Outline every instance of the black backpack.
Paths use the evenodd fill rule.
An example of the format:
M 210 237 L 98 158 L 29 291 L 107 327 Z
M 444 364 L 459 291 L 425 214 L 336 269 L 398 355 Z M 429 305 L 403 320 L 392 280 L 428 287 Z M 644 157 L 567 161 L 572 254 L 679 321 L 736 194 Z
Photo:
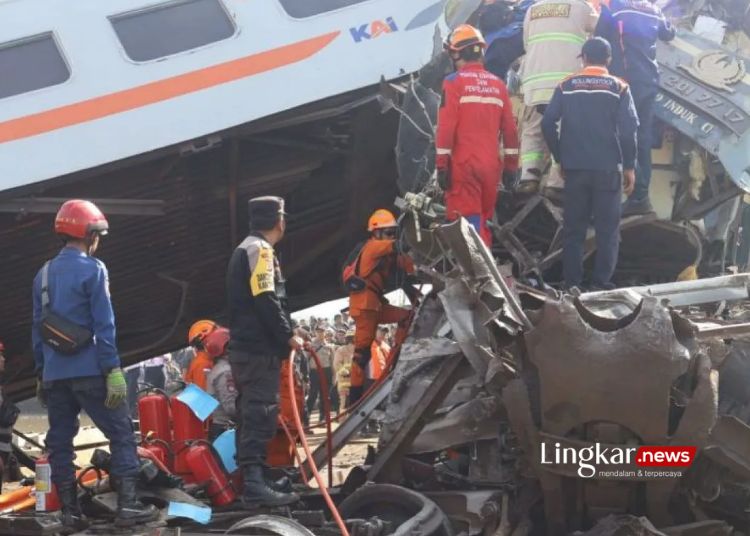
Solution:
M 364 290 L 367 285 L 366 281 L 359 274 L 361 254 L 366 241 L 361 241 L 351 250 L 343 264 L 342 273 L 342 281 L 344 289 L 348 292 L 358 292 Z

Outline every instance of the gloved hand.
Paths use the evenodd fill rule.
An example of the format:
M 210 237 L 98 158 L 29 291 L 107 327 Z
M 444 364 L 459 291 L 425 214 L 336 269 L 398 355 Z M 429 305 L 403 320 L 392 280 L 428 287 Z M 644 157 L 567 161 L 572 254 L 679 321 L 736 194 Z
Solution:
M 438 184 L 443 191 L 448 191 L 451 186 L 451 176 L 449 168 L 442 168 L 437 170 L 437 180 Z
M 43 382 L 40 376 L 36 383 L 36 396 L 39 402 L 43 408 L 46 408 L 47 406 L 46 394 L 43 386 Z
M 110 409 L 115 409 L 127 399 L 127 386 L 124 374 L 120 368 L 117 368 L 110 371 L 106 378 L 107 394 L 105 402 L 105 406 Z

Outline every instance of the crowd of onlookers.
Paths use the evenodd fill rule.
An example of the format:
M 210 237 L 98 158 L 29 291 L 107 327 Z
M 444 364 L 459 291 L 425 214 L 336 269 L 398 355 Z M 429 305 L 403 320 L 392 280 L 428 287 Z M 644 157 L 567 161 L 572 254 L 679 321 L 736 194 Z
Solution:
M 314 352 L 320 363 L 331 411 L 334 415 L 342 412 L 350 405 L 349 396 L 351 368 L 354 351 L 354 323 L 347 313 L 340 313 L 329 319 L 312 317 L 293 321 L 295 335 L 303 339 Z M 179 390 L 184 384 L 183 379 L 195 355 L 195 350 L 189 347 L 184 349 L 152 358 L 125 369 L 128 386 L 128 400 L 131 407 L 131 414 L 135 416 L 138 390 L 153 387 L 164 390 L 170 394 Z M 304 359 L 297 359 L 297 372 L 304 391 L 305 403 L 303 408 L 305 425 L 310 426 L 310 417 L 317 412 L 318 419 L 323 422 L 325 405 L 321 377 L 317 370 L 313 352 L 304 349 L 301 353 Z M 366 374 L 365 391 L 388 369 L 394 331 L 387 326 L 381 326 L 372 347 L 372 358 Z
M 354 354 L 354 325 L 347 313 L 335 314 L 332 321 L 322 318 L 302 319 L 295 323 L 295 335 L 309 343 L 319 361 L 326 382 L 331 412 L 338 414 L 350 405 L 351 367 Z M 308 425 L 312 414 L 317 410 L 320 421 L 325 420 L 324 405 L 322 394 L 321 375 L 316 372 L 316 363 L 311 351 L 303 351 L 305 359 L 300 360 L 300 374 L 305 386 L 305 420 Z M 372 357 L 366 373 L 365 391 L 387 370 L 390 364 L 388 360 L 393 346 L 393 332 L 388 326 L 381 326 L 372 345 Z

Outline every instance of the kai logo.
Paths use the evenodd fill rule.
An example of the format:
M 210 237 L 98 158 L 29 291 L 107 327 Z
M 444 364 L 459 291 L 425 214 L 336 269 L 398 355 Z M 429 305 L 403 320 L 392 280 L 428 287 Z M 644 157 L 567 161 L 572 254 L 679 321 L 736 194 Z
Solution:
M 368 40 L 376 38 L 382 35 L 397 32 L 398 28 L 393 17 L 389 17 L 384 20 L 376 20 L 368 24 L 364 24 L 360 26 L 350 28 L 350 33 L 353 39 L 357 44 L 364 40 Z

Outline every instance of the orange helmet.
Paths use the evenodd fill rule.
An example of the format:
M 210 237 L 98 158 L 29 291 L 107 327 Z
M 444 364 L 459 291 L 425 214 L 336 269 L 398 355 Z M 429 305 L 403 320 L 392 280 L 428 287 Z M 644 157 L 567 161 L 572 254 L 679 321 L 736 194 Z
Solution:
M 398 227 L 395 216 L 389 210 L 383 209 L 377 209 L 370 217 L 368 221 L 368 231 L 371 232 L 378 229 Z
M 221 327 L 219 327 L 207 335 L 203 341 L 207 353 L 210 358 L 215 359 L 225 354 L 230 337 L 230 333 L 228 329 Z
M 449 35 L 444 45 L 447 50 L 454 51 L 460 51 L 468 47 L 478 45 L 485 49 L 487 45 L 486 42 L 481 32 L 476 28 L 467 24 L 462 24 L 455 28 Z
M 199 320 L 190 327 L 188 337 L 188 345 L 195 347 L 202 347 L 205 338 L 219 327 L 216 323 L 210 320 Z

